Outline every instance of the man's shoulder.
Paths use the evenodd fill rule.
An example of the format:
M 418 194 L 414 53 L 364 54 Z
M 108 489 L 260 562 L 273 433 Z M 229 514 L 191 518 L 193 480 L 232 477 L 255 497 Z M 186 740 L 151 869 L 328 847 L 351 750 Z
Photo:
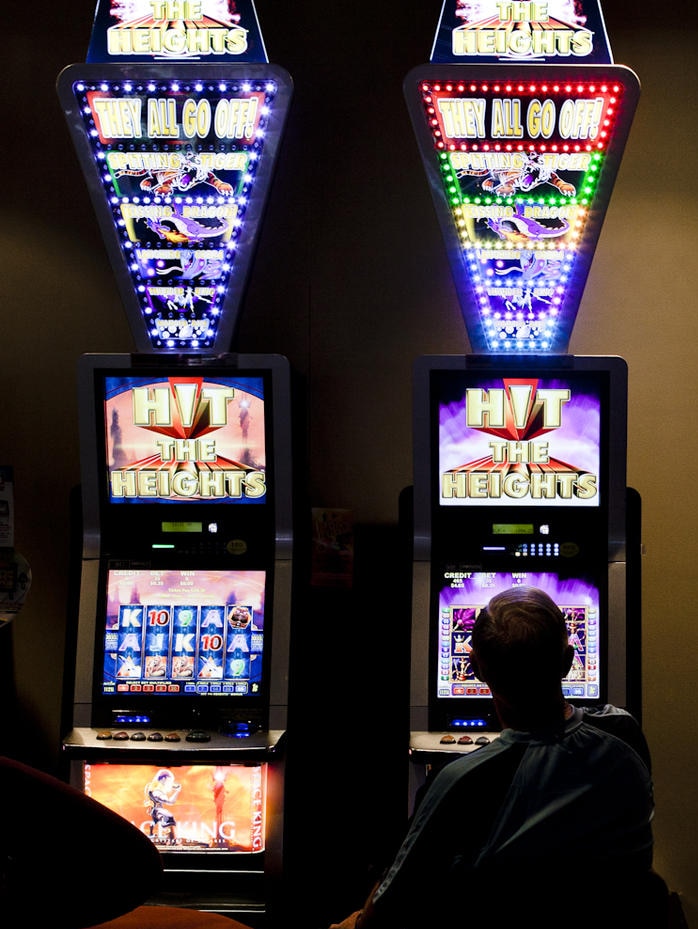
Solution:
M 651 768 L 651 761 L 649 749 L 646 739 L 638 722 L 633 715 L 626 710 L 609 704 L 598 708 L 582 708 L 582 721 L 595 729 L 606 733 L 622 741 L 629 746 L 640 756 L 647 767 Z
M 442 782 L 443 787 L 448 788 L 449 784 L 465 779 L 486 779 L 496 776 L 494 772 L 507 771 L 512 774 L 518 765 L 526 749 L 526 742 L 509 739 L 504 732 L 489 743 L 470 752 L 460 755 L 441 769 L 438 776 Z
M 594 707 L 581 707 L 581 711 L 585 716 L 597 719 L 615 719 L 619 717 L 624 718 L 629 717 L 634 720 L 634 718 L 628 710 L 611 704 Z
M 581 707 L 579 711 L 583 722 L 595 727 L 612 733 L 619 732 L 640 731 L 640 727 L 634 716 L 624 709 L 610 704 L 597 707 Z
M 448 760 L 438 770 L 433 772 L 419 793 L 415 808 L 425 813 L 431 812 L 445 804 L 449 809 L 456 798 L 464 794 L 470 797 L 476 796 L 482 808 L 489 808 L 489 798 L 495 796 L 499 802 L 506 787 L 511 781 L 526 749 L 525 743 L 517 743 L 499 736 L 488 744 Z

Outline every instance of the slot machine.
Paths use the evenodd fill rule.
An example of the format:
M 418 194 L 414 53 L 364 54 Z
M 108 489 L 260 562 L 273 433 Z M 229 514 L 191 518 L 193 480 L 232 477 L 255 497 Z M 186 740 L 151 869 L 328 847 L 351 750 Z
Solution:
M 627 366 L 622 357 L 568 355 L 569 341 L 639 95 L 639 80 L 628 67 L 614 64 L 599 2 L 570 5 L 485 2 L 473 6 L 444 2 L 429 63 L 412 68 L 404 82 L 405 97 L 447 251 L 472 353 L 426 356 L 416 361 L 414 372 L 414 483 L 408 511 L 413 545 L 410 722 L 410 803 L 429 769 L 497 737 L 498 726 L 487 687 L 475 678 L 469 660 L 470 638 L 476 615 L 495 593 L 515 585 L 536 586 L 546 591 L 564 612 L 576 660 L 562 687 L 569 703 L 592 707 L 614 702 L 639 714 L 639 497 L 626 486 Z
M 288 364 L 281 356 L 238 356 L 210 360 L 121 355 L 85 355 L 80 363 L 83 536 L 72 727 L 62 742 L 72 782 L 140 827 L 162 851 L 165 873 L 164 899 L 175 904 L 244 914 L 248 921 L 267 913 L 283 855 L 283 802 L 292 575 L 291 470 Z
M 268 62 L 253 2 L 148 4 L 143 16 L 132 6 L 99 0 L 86 64 L 68 65 L 58 77 L 58 93 L 138 349 L 132 354 L 84 354 L 78 362 L 81 492 L 81 537 L 70 679 L 74 682 L 61 746 L 71 783 L 128 819 L 149 836 L 162 855 L 165 881 L 153 901 L 236 916 L 253 926 L 264 926 L 281 905 L 290 636 L 294 572 L 292 378 L 288 359 L 276 354 L 245 354 L 233 350 L 236 322 L 290 101 L 291 77 Z
M 569 703 L 592 707 L 611 702 L 638 714 L 639 672 L 638 620 L 639 594 L 639 498 L 627 487 L 625 462 L 627 366 L 620 357 L 582 356 L 424 356 L 415 365 L 412 652 L 410 715 L 413 790 L 418 787 L 426 767 L 444 760 L 449 753 L 471 751 L 496 736 L 498 728 L 488 688 L 474 677 L 468 660 L 470 635 L 477 614 L 496 592 L 514 586 L 537 586 L 546 591 L 564 612 L 576 658 L 562 688 Z

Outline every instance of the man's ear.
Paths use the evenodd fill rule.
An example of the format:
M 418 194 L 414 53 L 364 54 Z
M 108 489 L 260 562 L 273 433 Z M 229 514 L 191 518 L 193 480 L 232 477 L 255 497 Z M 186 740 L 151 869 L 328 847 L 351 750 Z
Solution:
M 479 664 L 475 652 L 471 651 L 469 655 L 469 658 L 471 669 L 476 678 L 485 684 L 484 678 L 482 676 Z
M 572 645 L 568 645 L 563 653 L 562 670 L 561 677 L 566 677 L 570 670 L 574 659 L 575 651 L 574 647 Z

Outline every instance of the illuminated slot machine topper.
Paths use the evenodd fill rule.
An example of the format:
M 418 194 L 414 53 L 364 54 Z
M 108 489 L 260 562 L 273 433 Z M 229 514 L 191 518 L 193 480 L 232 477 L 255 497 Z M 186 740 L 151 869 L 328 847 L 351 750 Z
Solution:
M 404 92 L 440 224 L 473 353 L 563 353 L 567 348 L 639 95 L 639 80 L 629 68 L 613 64 L 598 3 L 506 3 L 484 0 L 470 4 L 445 3 L 430 63 L 412 69 L 404 81 Z
M 593 546 L 605 559 L 621 548 L 625 535 L 625 453 L 627 429 L 627 364 L 618 356 L 465 356 L 424 356 L 415 363 L 415 517 L 417 538 L 438 547 L 440 535 L 454 541 L 453 531 L 462 524 L 465 512 L 471 529 L 478 523 L 477 539 L 462 540 L 461 545 L 505 543 L 508 537 L 522 537 L 515 551 L 521 556 L 534 554 L 539 543 L 563 544 L 555 528 L 565 526 L 568 533 L 594 533 Z M 482 557 L 482 550 L 473 550 L 473 557 Z
M 268 63 L 252 0 L 149 3 L 99 0 L 87 63 L 67 66 L 58 78 L 58 93 L 114 271 L 138 352 L 208 353 L 230 350 L 292 93 L 291 77 L 281 68 Z

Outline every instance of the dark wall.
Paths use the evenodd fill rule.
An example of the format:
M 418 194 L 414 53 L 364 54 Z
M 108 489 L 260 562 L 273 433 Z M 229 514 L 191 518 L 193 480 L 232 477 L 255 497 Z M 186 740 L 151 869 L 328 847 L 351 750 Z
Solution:
M 442 0 L 342 5 L 310 0 L 256 0 L 269 58 L 289 71 L 295 83 L 294 98 L 234 344 L 241 351 L 286 354 L 302 386 L 296 480 L 306 506 L 349 508 L 356 524 L 356 578 L 350 593 L 306 586 L 294 630 L 294 746 L 288 816 L 305 839 L 292 861 L 300 888 L 316 886 L 318 911 L 339 918 L 397 836 L 403 817 L 403 757 L 409 613 L 404 594 L 397 501 L 411 481 L 411 369 L 418 355 L 469 351 L 441 236 L 402 95 L 402 79 L 413 66 L 427 62 Z M 694 421 L 696 321 L 694 283 L 696 132 L 695 5 L 687 0 L 661 7 L 644 0 L 631 4 L 607 2 L 604 12 L 616 60 L 637 70 L 644 88 L 573 336 L 571 352 L 626 356 L 630 369 L 629 482 L 641 491 L 648 552 L 644 567 L 645 665 L 643 717 L 656 758 L 658 863 L 672 884 L 695 901 L 695 794 L 695 751 L 676 721 L 695 710 L 695 584 L 697 504 L 692 493 L 672 497 L 666 486 L 692 486 L 696 444 Z M 71 494 L 78 483 L 76 367 L 83 352 L 130 352 L 134 347 L 96 222 L 55 94 L 55 79 L 64 65 L 85 60 L 95 3 L 44 4 L 40 15 L 12 14 L 4 25 L 5 98 L 2 307 L 0 384 L 4 405 L 0 461 L 16 468 L 16 547 L 30 560 L 34 581 L 25 608 L 10 629 L 0 630 L 0 658 L 7 659 L 1 733 L 23 759 L 52 770 L 59 754 L 67 620 L 70 591 Z M 666 622 L 667 583 L 677 612 Z M 657 464 L 671 454 L 671 468 Z

